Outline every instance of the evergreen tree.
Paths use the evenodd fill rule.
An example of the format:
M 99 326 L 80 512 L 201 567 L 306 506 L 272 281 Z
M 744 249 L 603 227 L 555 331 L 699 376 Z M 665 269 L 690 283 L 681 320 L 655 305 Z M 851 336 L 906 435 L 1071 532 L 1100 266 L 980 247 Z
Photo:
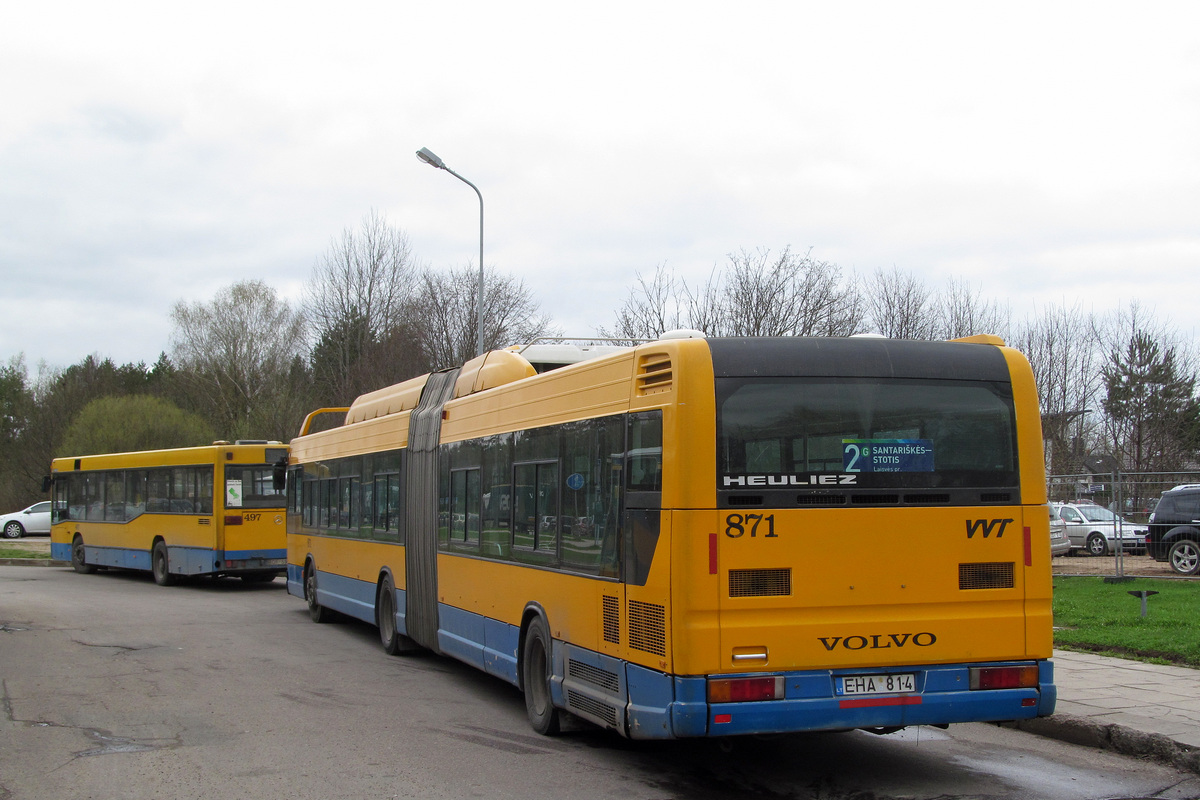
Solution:
M 1167 471 L 1185 468 L 1187 459 L 1194 453 L 1197 416 L 1200 412 L 1194 393 L 1196 378 L 1180 369 L 1175 348 L 1163 346 L 1144 330 L 1135 330 L 1122 349 L 1110 351 L 1103 373 L 1106 392 L 1104 408 L 1112 421 L 1114 438 L 1122 452 L 1125 469 L 1134 472 Z

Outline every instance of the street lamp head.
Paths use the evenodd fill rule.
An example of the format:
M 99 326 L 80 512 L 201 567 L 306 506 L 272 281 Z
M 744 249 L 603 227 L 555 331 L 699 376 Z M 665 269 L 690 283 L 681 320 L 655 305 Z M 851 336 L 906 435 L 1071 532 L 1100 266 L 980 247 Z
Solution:
M 440 169 L 446 169 L 444 162 L 438 156 L 428 149 L 423 147 L 416 152 L 418 159 L 430 165 Z

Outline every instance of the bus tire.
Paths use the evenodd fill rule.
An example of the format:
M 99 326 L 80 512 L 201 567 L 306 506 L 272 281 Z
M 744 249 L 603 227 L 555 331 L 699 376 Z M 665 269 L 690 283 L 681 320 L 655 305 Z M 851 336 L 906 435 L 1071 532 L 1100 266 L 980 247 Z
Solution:
M 528 625 L 522 651 L 522 674 L 525 703 L 530 723 L 535 731 L 543 735 L 556 735 L 560 729 L 560 712 L 553 704 L 550 681 L 552 673 L 552 640 L 545 621 L 541 616 L 535 616 Z
M 152 564 L 152 572 L 155 583 L 161 586 L 169 586 L 175 583 L 175 576 L 169 572 L 169 553 L 164 541 L 160 539 L 154 543 L 151 556 Z
M 72 567 L 77 573 L 84 574 L 92 574 L 96 572 L 96 567 L 91 565 L 87 564 L 85 550 L 82 536 L 76 535 L 73 540 L 71 550 L 71 561 Z
M 379 595 L 376 600 L 376 623 L 379 627 L 379 643 L 383 645 L 383 651 L 390 656 L 397 655 L 400 651 L 405 649 L 401 639 L 408 639 L 401 632 L 396 630 L 396 585 L 392 583 L 390 575 L 385 575 L 379 585 Z
M 304 593 L 308 608 L 310 617 L 314 623 L 327 623 L 332 621 L 334 613 L 317 602 L 317 582 L 315 566 L 311 560 L 306 564 L 304 576 Z

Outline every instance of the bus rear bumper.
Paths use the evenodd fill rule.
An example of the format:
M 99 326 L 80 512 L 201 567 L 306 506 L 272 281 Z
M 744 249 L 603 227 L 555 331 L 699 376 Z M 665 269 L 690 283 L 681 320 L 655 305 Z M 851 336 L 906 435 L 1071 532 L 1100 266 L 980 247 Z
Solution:
M 907 694 L 838 696 L 833 693 L 835 677 L 848 671 L 804 671 L 784 674 L 787 690 L 784 699 L 747 702 L 707 703 L 707 677 L 663 677 L 661 684 L 644 673 L 639 681 L 630 676 L 630 703 L 627 707 L 630 738 L 706 737 L 865 728 L 882 729 L 921 725 L 943 725 L 953 723 L 1027 719 L 1052 714 L 1056 699 L 1052 661 L 1020 663 L 1038 665 L 1039 686 L 1026 688 L 969 690 L 969 668 L 1014 666 L 1014 662 L 899 668 L 917 674 L 921 691 Z M 639 687 L 668 701 L 665 706 L 657 704 L 652 696 L 637 697 Z

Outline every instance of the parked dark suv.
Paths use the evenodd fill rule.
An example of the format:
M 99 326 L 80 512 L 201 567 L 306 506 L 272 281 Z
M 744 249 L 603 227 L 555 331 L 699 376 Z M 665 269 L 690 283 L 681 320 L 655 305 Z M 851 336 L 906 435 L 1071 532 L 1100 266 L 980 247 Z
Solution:
M 1189 484 L 1176 487 L 1164 493 L 1149 518 L 1149 532 L 1147 536 L 1147 552 L 1158 561 L 1168 561 L 1175 572 L 1186 575 L 1193 575 L 1200 572 L 1200 484 Z

